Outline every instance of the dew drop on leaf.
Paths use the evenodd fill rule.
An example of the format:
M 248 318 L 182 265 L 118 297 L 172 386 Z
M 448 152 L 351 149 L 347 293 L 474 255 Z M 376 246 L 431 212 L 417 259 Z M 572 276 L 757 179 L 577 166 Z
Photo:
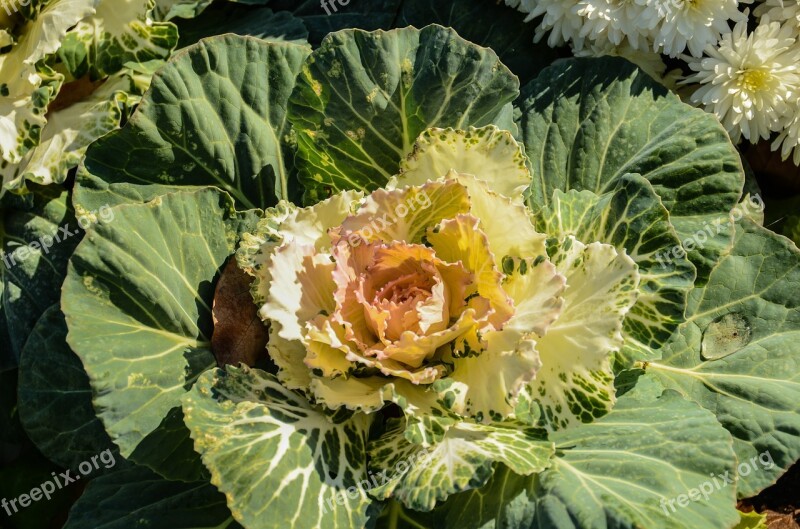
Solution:
M 722 358 L 734 353 L 747 345 L 751 341 L 752 330 L 748 320 L 742 315 L 738 313 L 728 313 L 716 319 L 707 326 L 703 333 L 701 348 L 701 355 L 704 360 L 712 360 Z

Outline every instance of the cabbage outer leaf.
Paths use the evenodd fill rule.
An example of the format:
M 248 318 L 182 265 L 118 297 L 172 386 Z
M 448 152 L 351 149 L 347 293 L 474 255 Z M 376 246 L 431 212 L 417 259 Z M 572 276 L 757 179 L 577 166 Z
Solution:
M 553 443 L 541 439 L 535 431 L 522 429 L 514 425 L 510 427 L 485 425 L 461 421 L 449 428 L 443 438 L 434 445 L 427 447 L 409 443 L 400 423 L 369 445 L 372 472 L 381 474 L 380 484 L 370 492 L 380 499 L 395 498 L 412 510 L 429 511 L 452 494 L 483 486 L 492 476 L 494 462 L 501 462 L 521 475 L 529 475 L 540 472 L 548 467 L 555 451 Z
M 330 34 L 313 54 L 304 68 L 291 98 L 288 112 L 297 134 L 301 182 L 306 186 L 306 198 L 308 203 L 343 189 L 371 190 L 383 186 L 397 170 L 399 162 L 410 153 L 414 142 L 423 131 L 432 126 L 461 128 L 497 124 L 506 129 L 512 129 L 510 102 L 518 95 L 519 82 L 490 49 L 479 47 L 460 38 L 453 30 L 433 25 L 419 30 L 413 27 L 369 33 L 359 30 L 347 30 Z
M 52 188 L 33 188 L 27 197 L 31 204 L 12 205 L 0 210 L 0 241 L 5 262 L 0 267 L 0 340 L 0 372 L 17 366 L 22 352 L 35 325 L 45 311 L 58 302 L 60 294 L 59 290 L 67 271 L 67 263 L 82 235 L 69 201 L 68 191 L 54 187 Z M 42 248 L 40 243 L 49 241 L 53 242 L 50 248 Z M 39 247 L 28 246 L 34 243 Z
M 192 186 L 214 185 L 230 193 L 242 209 L 272 207 L 281 199 L 288 199 L 292 152 L 287 140 L 290 127 L 286 120 L 286 102 L 295 83 L 295 78 L 310 50 L 306 47 L 293 44 L 266 43 L 258 38 L 223 35 L 207 39 L 178 53 L 153 78 L 151 86 L 127 126 L 96 141 L 87 151 L 84 171 L 79 172 L 74 201 L 89 210 L 107 204 L 148 201 L 162 194 Z M 270 90 L 254 89 L 269 85 Z
M 254 369 L 229 367 L 228 371 L 216 370 L 204 374 L 183 400 L 186 422 L 206 466 L 211 471 L 213 484 L 226 495 L 229 507 L 237 521 L 249 529 L 270 529 L 274 527 L 290 527 L 298 529 L 346 529 L 366 526 L 373 502 L 365 492 L 369 479 L 366 466 L 366 442 L 371 420 L 366 415 L 343 412 L 331 414 L 310 404 L 305 396 L 286 389 L 273 375 Z
M 735 476 L 735 460 L 729 436 L 710 412 L 670 391 L 657 391 L 625 394 L 609 414 L 595 422 L 556 432 L 551 438 L 556 444 L 556 456 L 542 473 L 531 476 L 520 475 L 500 464 L 490 481 L 482 488 L 454 495 L 429 514 L 403 509 L 400 502 L 389 505 L 378 524 L 405 529 L 424 527 L 456 527 L 466 529 L 501 527 L 508 529 L 605 529 L 612 527 L 640 527 L 666 529 L 716 529 L 733 526 L 740 519 L 735 507 L 735 485 L 716 488 L 713 477 L 720 483 L 726 473 L 729 478 Z M 660 502 L 675 499 L 707 483 L 712 485 L 714 491 L 682 508 L 674 501 L 675 511 Z
M 734 437 L 734 448 L 739 461 L 745 463 L 760 455 L 768 464 L 756 463 L 755 470 L 739 476 L 738 490 L 740 497 L 749 497 L 775 482 L 800 456 L 800 438 L 795 434 L 800 428 L 800 309 L 797 304 L 800 294 L 800 252 L 792 242 L 744 218 L 736 227 L 735 244 L 731 253 L 714 268 L 705 287 L 694 289 L 690 295 L 686 321 L 663 348 L 663 358 L 646 367 L 648 376 L 656 377 L 665 387 L 673 389 L 711 410 Z
M 234 520 L 226 505 L 225 497 L 206 481 L 196 482 L 168 481 L 143 467 L 131 467 L 119 470 L 109 475 L 93 478 L 72 508 L 65 529 L 82 529 L 88 527 L 102 527 L 106 529 L 129 529 L 134 526 L 143 524 L 154 529 L 242 529 Z
M 120 205 L 110 209 L 114 219 L 102 220 L 92 227 L 71 258 L 62 293 L 62 307 L 69 330 L 67 341 L 82 361 L 91 381 L 95 407 L 109 434 L 123 455 L 176 479 L 198 479 L 200 475 L 191 463 L 196 461 L 180 416 L 180 398 L 192 386 L 199 375 L 216 364 L 211 349 L 213 282 L 228 256 L 233 253 L 243 218 L 234 212 L 231 197 L 217 190 L 208 188 L 165 195 L 145 204 Z
M 681 102 L 679 98 L 623 58 L 562 60 L 542 71 L 538 78 L 524 88 L 517 115 L 521 138 L 530 161 L 533 178 L 527 203 L 536 214 L 549 204 L 556 189 L 585 191 L 601 194 L 614 190 L 619 180 L 627 174 L 639 174 L 648 180 L 670 214 L 670 220 L 681 240 L 687 240 L 716 221 L 728 225 L 729 213 L 740 198 L 745 180 L 739 154 L 715 117 Z M 723 229 L 689 252 L 689 260 L 698 268 L 698 281 L 702 284 L 715 264 L 731 249 L 731 230 Z
M 39 319 L 25 345 L 20 360 L 18 395 L 19 416 L 27 434 L 43 454 L 63 468 L 76 468 L 84 461 L 108 449 L 116 451 L 92 405 L 92 390 L 81 361 L 69 347 L 66 341 L 67 329 L 64 317 L 58 305 L 54 304 Z M 95 477 L 110 470 L 100 467 Z
M 193 18 L 201 14 L 214 0 L 155 0 L 155 4 L 153 8 L 153 15 L 157 20 L 166 21 L 170 20 L 176 17 L 185 18 Z

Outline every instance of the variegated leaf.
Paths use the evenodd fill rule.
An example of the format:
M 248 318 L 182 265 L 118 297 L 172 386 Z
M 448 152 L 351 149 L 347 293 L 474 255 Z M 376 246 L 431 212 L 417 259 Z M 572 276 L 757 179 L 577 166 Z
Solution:
M 466 128 L 497 124 L 506 129 L 513 128 L 510 103 L 518 93 L 519 82 L 490 49 L 480 48 L 460 38 L 453 30 L 433 25 L 420 30 L 412 27 L 383 32 L 368 33 L 360 30 L 347 30 L 330 34 L 313 54 L 300 76 L 289 106 L 289 117 L 297 132 L 301 181 L 306 187 L 309 201 L 343 189 L 371 190 L 381 186 L 397 172 L 400 161 L 412 151 L 413 143 L 424 130 L 430 127 Z M 442 88 L 431 91 L 431 85 Z
M 366 526 L 373 502 L 365 492 L 371 486 L 366 467 L 366 442 L 371 420 L 368 416 L 344 411 L 332 414 L 309 403 L 305 396 L 287 389 L 272 375 L 256 369 L 228 367 L 228 372 L 217 370 L 204 374 L 190 393 L 182 400 L 187 423 L 205 465 L 212 473 L 212 482 L 228 497 L 228 505 L 237 521 L 249 529 L 270 529 L 277 527 L 300 529 L 347 529 Z
M 100 0 L 95 13 L 79 22 L 67 35 L 59 52 L 60 57 L 73 76 L 80 77 L 89 72 L 93 78 L 101 78 L 118 72 L 126 62 L 144 63 L 150 60 L 167 58 L 177 44 L 178 36 L 177 28 L 173 23 L 155 21 L 151 18 L 154 0 Z
M 553 443 L 541 439 L 535 431 L 520 428 L 459 422 L 450 427 L 440 441 L 430 446 L 424 446 L 410 443 L 404 434 L 402 423 L 398 423 L 381 437 L 370 445 L 371 467 L 380 477 L 381 482 L 371 493 L 382 499 L 393 497 L 412 509 L 428 512 L 451 494 L 483 486 L 492 477 L 495 462 L 502 462 L 520 475 L 531 475 L 548 467 L 555 450 Z
M 669 220 L 669 214 L 650 183 L 640 175 L 625 175 L 617 180 L 613 190 L 599 196 L 590 191 L 555 191 L 551 202 L 537 218 L 539 230 L 558 237 L 573 236 L 584 244 L 597 241 L 609 244 L 628 254 L 638 266 L 642 286 L 636 303 L 625 318 L 623 332 L 625 339 L 624 355 L 629 358 L 652 359 L 658 355 L 653 351 L 667 339 L 683 320 L 687 297 L 695 279 L 695 267 L 687 258 L 680 240 Z M 678 256 L 672 255 L 675 248 Z
M 129 107 L 138 101 L 138 97 L 130 96 L 132 82 L 129 76 L 123 73 L 110 77 L 88 96 L 75 103 L 60 109 L 51 109 L 48 114 L 48 120 L 41 132 L 40 143 L 29 151 L 19 164 L 0 168 L 3 180 L 13 187 L 20 187 L 25 180 L 47 185 L 54 183 L 61 183 L 66 180 L 68 171 L 80 163 L 87 148 L 92 142 L 118 127 Z M 70 87 L 69 83 L 62 88 L 62 94 Z M 57 98 L 55 105 L 61 100 Z
M 671 392 L 646 395 L 625 394 L 610 414 L 595 422 L 560 431 L 552 436 L 557 446 L 557 455 L 543 472 L 534 476 L 522 476 L 501 465 L 485 487 L 455 495 L 429 514 L 403 509 L 399 503 L 390 503 L 378 523 L 379 528 L 413 529 L 456 526 L 460 529 L 623 529 L 717 529 L 734 526 L 738 517 L 735 507 L 735 486 L 723 477 L 734 478 L 735 460 L 729 437 L 711 413 Z
M 610 358 L 623 344 L 622 330 L 623 320 L 636 300 L 640 278 L 635 264 L 631 258 L 608 245 L 600 243 L 582 244 L 571 235 L 549 249 L 557 271 L 566 277 L 563 308 L 559 317 L 538 340 L 537 347 L 542 365 L 529 387 L 530 395 L 542 406 L 541 425 L 551 430 L 582 422 L 589 422 L 607 413 L 616 401 Z
M 36 15 L 35 19 L 26 24 L 18 40 L 7 53 L 0 54 L 0 160 L 14 164 L 19 163 L 27 151 L 38 144 L 42 129 L 46 122 L 46 108 L 58 92 L 64 76 L 38 62 L 60 48 L 66 31 L 83 18 L 94 13 L 94 7 L 98 0 L 53 0 L 43 7 Z M 3 187 L 8 187 L 8 181 L 3 181 Z M 0 170 L 7 164 L 0 162 Z
M 508 132 L 491 125 L 483 128 L 469 127 L 465 130 L 433 128 L 423 132 L 415 142 L 412 153 L 400 164 L 401 174 L 397 177 L 398 185 L 422 185 L 428 180 L 447 175 L 451 170 L 461 173 L 470 174 L 488 183 L 490 189 L 506 197 L 521 201 L 523 192 L 530 186 L 531 177 L 526 164 L 526 157 L 521 147 Z

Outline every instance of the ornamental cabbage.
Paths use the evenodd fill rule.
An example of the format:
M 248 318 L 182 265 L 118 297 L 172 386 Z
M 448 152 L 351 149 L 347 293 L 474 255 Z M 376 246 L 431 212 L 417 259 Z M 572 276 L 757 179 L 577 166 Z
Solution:
M 106 206 L 113 215 L 92 224 L 78 244 L 54 256 L 61 297 L 19 296 L 3 306 L 20 337 L 20 406 L 26 429 L 41 449 L 68 468 L 106 447 L 117 449 L 124 468 L 91 481 L 66 527 L 110 526 L 336 529 L 368 527 L 728 529 L 740 520 L 735 503 L 770 486 L 800 458 L 800 313 L 797 304 L 800 250 L 764 227 L 757 213 L 741 214 L 748 199 L 742 161 L 715 117 L 688 106 L 623 59 L 570 59 L 553 64 L 524 86 L 493 50 L 473 44 L 444 26 L 368 32 L 352 29 L 330 33 L 318 47 L 227 34 L 205 39 L 169 59 L 126 124 L 89 145 L 70 194 L 37 190 L 30 230 L 8 221 L 8 232 L 25 241 L 54 231 L 68 216 Z M 3 283 L 6 292 L 34 291 L 38 258 Z M 408 2 L 390 20 L 408 21 L 425 2 Z
M 531 380 L 535 400 L 546 402 L 546 423 L 553 428 L 601 416 L 613 405 L 611 354 L 620 349 L 623 319 L 635 302 L 640 278 L 635 261 L 610 245 L 571 237 L 551 241 L 548 254 L 548 235 L 537 232 L 530 214 L 522 203 L 522 191 L 531 184 L 523 152 L 508 132 L 491 127 L 467 130 L 431 129 L 422 134 L 400 174 L 386 186 L 363 197 L 347 191 L 305 209 L 282 203 L 260 223 L 265 229 L 264 245 L 243 253 L 245 264 L 249 258 L 264 299 L 260 314 L 271 326 L 269 350 L 284 386 L 305 391 L 328 407 L 370 412 L 384 407 L 384 400 L 403 398 L 412 403 L 424 402 L 438 380 L 460 397 L 448 407 L 455 414 L 480 422 L 501 421 L 513 415 L 520 391 Z M 563 362 L 566 354 L 574 363 Z

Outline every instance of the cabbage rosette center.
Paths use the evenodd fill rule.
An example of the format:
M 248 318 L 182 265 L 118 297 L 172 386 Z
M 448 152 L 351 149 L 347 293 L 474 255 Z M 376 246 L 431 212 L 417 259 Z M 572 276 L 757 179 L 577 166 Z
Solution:
M 635 301 L 639 279 L 636 263 L 611 245 L 539 233 L 520 193 L 531 181 L 521 149 L 507 132 L 490 127 L 466 131 L 431 129 L 420 137 L 414 150 L 390 184 L 367 195 L 349 190 L 305 209 L 285 202 L 267 212 L 256 233 L 247 236 L 239 253 L 240 264 L 256 278 L 253 289 L 262 317 L 270 326 L 269 354 L 279 369 L 278 377 L 286 387 L 304 391 L 320 405 L 370 413 L 395 401 L 409 414 L 437 411 L 480 422 L 501 421 L 513 417 L 520 401 L 537 403 L 539 424 L 555 430 L 577 420 L 586 422 L 609 411 L 614 399 L 609 356 L 621 346 L 623 318 Z

